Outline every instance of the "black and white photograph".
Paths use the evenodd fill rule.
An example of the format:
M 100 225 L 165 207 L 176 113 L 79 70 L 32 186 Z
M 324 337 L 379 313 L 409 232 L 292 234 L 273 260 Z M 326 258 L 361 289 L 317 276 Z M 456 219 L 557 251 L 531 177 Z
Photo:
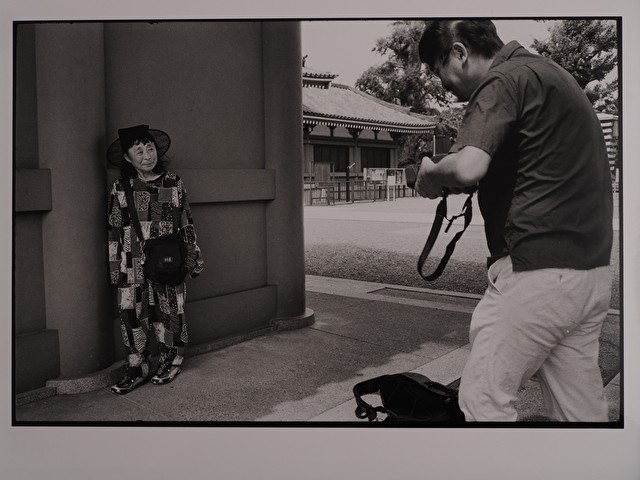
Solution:
M 519 471 L 513 478 L 571 478 L 593 463 L 586 478 L 638 478 L 640 463 L 631 454 L 639 445 L 635 414 L 637 366 L 629 358 L 638 329 L 634 286 L 637 263 L 633 147 L 637 103 L 627 36 L 639 18 L 606 11 L 496 15 L 494 10 L 442 15 L 404 8 L 396 14 L 266 14 L 218 15 L 193 10 L 110 14 L 70 13 L 12 16 L 10 45 L 2 44 L 12 60 L 8 92 L 6 166 L 9 237 L 6 248 L 8 305 L 5 452 L 20 451 L 5 467 L 11 478 L 33 478 L 48 469 L 64 478 L 83 478 L 92 471 L 156 479 L 135 460 L 136 444 L 145 443 L 166 476 L 187 472 L 215 478 L 244 478 L 259 471 L 267 478 L 342 478 L 356 471 L 350 449 L 401 463 L 414 455 L 419 472 L 422 448 L 442 478 L 503 478 L 521 458 L 552 458 L 540 471 Z M 74 437 L 59 456 L 42 450 L 41 467 L 22 448 L 35 436 L 44 445 Z M 522 437 L 526 446 L 501 464 L 496 449 L 509 453 Z M 85 435 L 107 445 L 102 456 L 81 438 Z M 308 458 L 320 470 L 293 471 L 296 464 Z M 370 478 L 405 470 L 387 463 Z M 452 472 L 460 457 L 469 459 L 472 464 Z M 112 469 L 110 462 L 123 455 L 130 458 Z M 186 468 L 180 458 L 199 457 Z

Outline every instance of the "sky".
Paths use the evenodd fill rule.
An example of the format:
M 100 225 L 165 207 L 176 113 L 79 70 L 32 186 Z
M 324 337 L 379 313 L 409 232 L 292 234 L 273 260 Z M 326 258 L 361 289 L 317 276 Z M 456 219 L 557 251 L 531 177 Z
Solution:
M 319 21 L 303 21 L 301 26 L 302 36 L 302 55 L 308 55 L 306 66 L 323 71 L 329 71 L 338 75 L 337 82 L 353 86 L 357 78 L 371 66 L 382 63 L 384 58 L 378 54 L 371 51 L 374 47 L 377 39 L 388 35 L 391 29 L 389 20 L 343 20 Z M 516 40 L 528 49 L 534 38 L 541 40 L 547 37 L 550 23 L 544 23 L 531 20 L 500 20 L 495 22 L 498 34 L 505 43 L 512 40 Z

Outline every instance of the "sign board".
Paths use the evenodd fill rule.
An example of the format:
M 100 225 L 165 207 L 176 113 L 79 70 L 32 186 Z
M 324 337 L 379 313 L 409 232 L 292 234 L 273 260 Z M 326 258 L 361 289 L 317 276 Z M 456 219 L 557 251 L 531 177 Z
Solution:
M 404 169 L 394 168 L 389 168 L 391 169 L 386 169 L 387 183 L 388 186 L 404 185 L 405 183 L 404 173 Z
M 385 182 L 389 186 L 405 185 L 405 180 L 404 169 L 398 168 L 363 168 L 364 181 L 374 181 Z
M 363 168 L 364 178 L 367 181 L 386 181 L 386 173 L 387 169 L 381 168 Z

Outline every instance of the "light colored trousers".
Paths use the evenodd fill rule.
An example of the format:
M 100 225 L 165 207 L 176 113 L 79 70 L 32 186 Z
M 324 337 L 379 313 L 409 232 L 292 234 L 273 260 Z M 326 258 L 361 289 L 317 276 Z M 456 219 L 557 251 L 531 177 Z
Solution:
M 556 421 L 608 422 L 608 412 L 598 360 L 600 332 L 609 307 L 611 293 L 612 273 L 609 266 L 586 270 L 558 269 L 554 268 L 520 272 L 513 272 L 511 257 L 504 257 L 491 265 L 488 272 L 489 282 L 486 292 L 474 311 L 470 328 L 471 353 L 463 371 L 458 399 L 467 421 L 514 421 L 518 418 L 514 406 L 518 389 L 536 373 L 542 389 L 545 414 Z

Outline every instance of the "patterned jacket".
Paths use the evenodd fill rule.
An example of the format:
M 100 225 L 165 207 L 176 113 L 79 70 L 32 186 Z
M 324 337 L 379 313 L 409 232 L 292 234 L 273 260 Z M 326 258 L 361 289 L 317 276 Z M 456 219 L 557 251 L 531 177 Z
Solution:
M 133 199 L 145 240 L 172 233 L 180 233 L 186 243 L 188 256 L 187 266 L 191 277 L 198 276 L 203 269 L 204 262 L 199 248 L 185 188 L 181 178 L 170 172 L 166 172 L 157 179 L 147 182 L 137 178 L 129 180 L 133 194 Z M 145 283 L 141 260 L 141 243 L 130 220 L 126 196 L 122 184 L 122 180 L 118 179 L 112 184 L 108 201 L 108 235 L 110 276 L 111 284 L 120 286 Z

